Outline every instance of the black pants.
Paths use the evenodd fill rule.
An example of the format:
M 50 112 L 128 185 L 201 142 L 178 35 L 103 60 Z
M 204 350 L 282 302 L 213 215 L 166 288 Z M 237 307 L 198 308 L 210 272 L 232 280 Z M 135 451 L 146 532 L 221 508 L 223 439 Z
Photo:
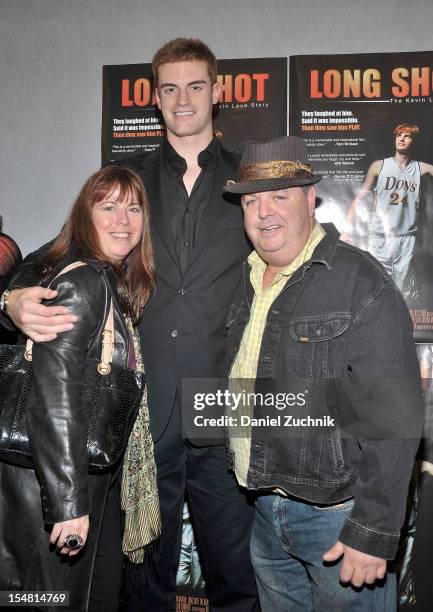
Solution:
M 119 604 L 123 557 L 122 548 L 119 478 L 117 478 L 108 491 L 107 500 L 96 553 L 89 600 L 88 612 L 118 612 Z M 13 608 L 29 612 L 39 612 L 41 608 L 27 607 Z M 70 608 L 64 608 L 66 612 Z
M 253 514 L 253 507 L 239 488 L 232 473 L 227 470 L 225 448 L 221 446 L 197 448 L 182 438 L 182 429 L 179 412 L 175 407 L 167 429 L 155 446 L 162 521 L 162 528 L 159 565 L 157 569 L 149 568 L 148 583 L 138 591 L 126 593 L 126 607 L 128 612 L 175 612 L 176 575 L 179 558 L 182 528 L 182 513 L 185 490 L 188 498 L 191 517 L 212 611 L 237 612 L 259 611 L 256 587 L 249 554 L 249 544 Z
M 95 560 L 89 603 L 88 612 L 118 612 L 122 569 L 122 548 L 119 479 L 109 488 Z

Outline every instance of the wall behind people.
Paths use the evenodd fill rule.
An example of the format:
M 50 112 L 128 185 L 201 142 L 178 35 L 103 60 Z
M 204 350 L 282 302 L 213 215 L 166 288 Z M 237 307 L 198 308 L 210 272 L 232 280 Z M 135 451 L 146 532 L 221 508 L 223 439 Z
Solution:
M 360 0 L 356 3 L 345 0 L 255 0 L 160 0 L 156 3 L 152 0 L 0 0 L 0 135 L 1 149 L 0 182 L 1 188 L 0 209 L 10 232 L 21 246 L 24 254 L 51 238 L 65 217 L 67 204 L 75 197 L 76 188 L 100 163 L 101 84 L 103 64 L 139 63 L 151 60 L 153 52 L 165 41 L 176 36 L 197 36 L 206 41 L 219 58 L 282 56 L 295 54 L 344 53 L 418 50 L 431 49 L 431 24 L 433 20 L 433 3 L 429 0 L 414 0 L 410 3 L 399 0 Z

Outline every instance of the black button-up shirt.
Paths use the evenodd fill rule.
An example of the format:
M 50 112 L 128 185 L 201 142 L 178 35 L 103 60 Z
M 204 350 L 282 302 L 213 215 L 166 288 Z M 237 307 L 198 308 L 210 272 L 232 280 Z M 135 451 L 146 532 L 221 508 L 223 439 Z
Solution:
M 198 156 L 198 161 L 201 171 L 189 196 L 182 179 L 187 169 L 186 160 L 179 155 L 165 138 L 163 145 L 163 202 L 176 248 L 176 252 L 181 270 L 185 271 L 190 261 L 192 252 L 195 245 L 200 227 L 201 219 L 211 194 L 213 179 L 215 175 L 217 158 L 220 152 L 220 144 L 215 137 L 207 147 Z

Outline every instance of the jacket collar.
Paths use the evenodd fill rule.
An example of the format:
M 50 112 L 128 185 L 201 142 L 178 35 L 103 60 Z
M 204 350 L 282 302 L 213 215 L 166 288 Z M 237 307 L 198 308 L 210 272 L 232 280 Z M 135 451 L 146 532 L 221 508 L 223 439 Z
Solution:
M 333 223 L 323 223 L 322 226 L 326 233 L 315 249 L 311 258 L 308 263 L 324 263 L 330 270 L 335 255 L 337 244 L 340 235 Z

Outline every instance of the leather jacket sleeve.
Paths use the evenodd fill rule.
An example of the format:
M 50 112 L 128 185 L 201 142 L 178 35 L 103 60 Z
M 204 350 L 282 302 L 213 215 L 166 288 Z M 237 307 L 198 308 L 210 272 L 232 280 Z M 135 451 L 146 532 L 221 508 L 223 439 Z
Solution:
M 346 409 L 349 404 L 356 417 L 352 432 L 361 448 L 359 470 L 356 482 L 354 507 L 341 532 L 340 539 L 343 543 L 363 552 L 383 558 L 391 559 L 395 557 L 406 508 L 406 496 L 422 429 L 424 408 L 420 380 L 419 367 L 412 336 L 412 325 L 409 313 L 401 295 L 392 284 L 387 284 L 374 298 L 365 303 L 357 314 L 347 348 L 348 354 L 349 372 L 343 383 Z
M 53 341 L 33 344 L 33 383 L 31 399 L 26 408 L 29 437 L 37 475 L 40 482 L 44 518 L 48 524 L 81 516 L 90 513 L 88 493 L 88 467 L 86 441 L 87 433 L 80 413 L 81 391 L 81 374 L 91 340 L 102 326 L 105 312 L 106 288 L 102 273 L 86 265 L 69 272 L 57 278 L 51 286 L 59 291 L 58 295 L 50 304 L 67 306 L 80 318 L 72 330 L 61 334 Z

